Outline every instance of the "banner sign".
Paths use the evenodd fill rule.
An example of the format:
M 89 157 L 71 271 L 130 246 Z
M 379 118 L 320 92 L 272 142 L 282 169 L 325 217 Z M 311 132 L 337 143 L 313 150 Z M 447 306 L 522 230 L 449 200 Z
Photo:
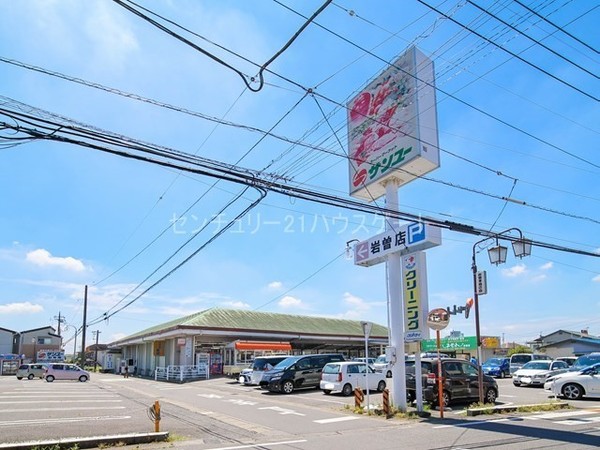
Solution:
M 410 342 L 419 341 L 428 336 L 428 329 L 426 326 L 426 316 L 428 309 L 426 258 L 425 252 L 417 252 L 402 257 L 402 275 L 403 291 L 404 323 L 404 342 Z
M 382 182 L 391 177 L 397 178 L 401 186 L 439 167 L 439 156 L 434 70 L 432 61 L 414 46 L 411 47 L 355 97 L 347 104 L 348 116 L 348 140 L 350 196 L 373 201 L 386 193 Z
M 402 255 L 416 252 L 430 248 L 441 244 L 441 228 L 419 222 L 415 222 L 402 226 L 396 231 L 389 230 L 363 241 L 357 243 L 354 247 L 354 264 L 368 267 L 386 261 L 388 254 L 398 252 Z

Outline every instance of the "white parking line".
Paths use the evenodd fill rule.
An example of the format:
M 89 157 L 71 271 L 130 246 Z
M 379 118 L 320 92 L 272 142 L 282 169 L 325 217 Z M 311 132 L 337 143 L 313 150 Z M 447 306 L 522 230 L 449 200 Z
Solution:
M 570 419 L 570 418 L 560 421 L 555 421 L 552 423 L 571 426 L 578 425 L 584 425 L 597 422 L 600 422 L 600 417 L 598 416 L 593 416 L 593 417 L 574 419 Z
M 0 401 L 0 405 L 13 404 L 38 404 L 55 403 L 59 403 L 63 404 L 67 402 L 70 403 L 95 403 L 118 402 L 123 401 L 118 399 L 96 400 L 77 400 L 69 401 L 64 399 L 62 400 L 30 400 L 8 401 Z
M 131 419 L 131 416 L 95 416 L 91 417 L 64 418 L 48 419 L 40 419 L 12 421 L 0 421 L 0 426 L 29 425 L 41 424 L 58 423 L 74 422 L 95 421 L 122 420 L 126 420 Z
M 93 411 L 102 410 L 108 410 L 125 409 L 125 406 L 106 407 L 91 406 L 87 407 L 72 407 L 44 408 L 22 409 L 5 410 L 7 409 L 0 409 L 0 413 L 31 412 L 39 412 L 62 411 L 67 411 L 90 410 L 95 410 Z
M 333 423 L 347 421 L 360 419 L 360 417 L 346 416 L 344 417 L 340 417 L 328 419 L 315 420 L 313 421 L 314 423 L 323 424 Z

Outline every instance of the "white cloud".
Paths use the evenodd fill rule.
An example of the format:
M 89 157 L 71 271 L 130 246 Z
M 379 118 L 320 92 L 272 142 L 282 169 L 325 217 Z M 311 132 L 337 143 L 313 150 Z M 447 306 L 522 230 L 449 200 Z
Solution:
M 44 267 L 49 266 L 56 266 L 70 271 L 79 272 L 85 271 L 87 269 L 81 261 L 72 257 L 58 257 L 52 256 L 46 249 L 38 249 L 27 253 L 26 260 L 38 266 Z
M 250 308 L 251 305 L 242 301 L 224 301 L 226 302 L 221 302 L 221 305 L 227 307 L 238 309 L 246 309 Z
M 594 277 L 593 276 L 592 281 L 596 282 L 600 282 L 600 275 L 598 275 Z
M 544 264 L 539 268 L 542 270 L 548 270 L 552 268 L 553 266 L 553 262 L 548 262 Z
M 274 281 L 270 283 L 267 286 L 269 290 L 279 290 L 283 287 L 283 283 L 279 281 Z
M 535 283 L 537 282 L 540 282 L 548 278 L 546 274 L 540 274 L 536 276 L 535 276 L 530 280 Z
M 364 311 L 370 309 L 370 305 L 363 299 L 347 292 L 343 294 L 345 304 L 346 303 L 349 306 L 355 311 L 359 310 Z
M 305 305 L 303 304 L 302 300 L 299 299 L 291 296 L 284 296 L 278 303 L 279 306 L 283 308 L 304 308 Z
M 11 303 L 0 305 L 0 314 L 11 314 L 36 313 L 44 311 L 44 307 L 38 304 L 33 304 L 29 302 L 23 302 L 21 303 Z
M 512 267 L 508 269 L 503 269 L 502 272 L 503 275 L 509 277 L 516 277 L 522 275 L 526 273 L 526 267 L 524 264 L 520 264 Z
M 88 20 L 85 25 L 85 30 L 94 48 L 94 53 L 103 64 L 113 67 L 122 65 L 132 53 L 138 50 L 139 45 L 133 33 L 128 27 L 128 23 L 124 20 L 123 15 L 114 13 L 115 9 L 111 7 L 104 2 L 97 2 L 94 9 L 88 16 Z

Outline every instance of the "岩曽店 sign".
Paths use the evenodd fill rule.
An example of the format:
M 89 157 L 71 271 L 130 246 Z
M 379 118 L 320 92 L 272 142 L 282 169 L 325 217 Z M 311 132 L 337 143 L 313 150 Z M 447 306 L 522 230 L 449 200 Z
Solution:
M 401 227 L 395 231 L 389 230 L 385 232 L 358 243 L 354 247 L 354 264 L 368 267 L 385 261 L 388 254 L 398 252 L 402 255 L 424 250 L 441 244 L 441 229 L 424 223 L 416 222 Z

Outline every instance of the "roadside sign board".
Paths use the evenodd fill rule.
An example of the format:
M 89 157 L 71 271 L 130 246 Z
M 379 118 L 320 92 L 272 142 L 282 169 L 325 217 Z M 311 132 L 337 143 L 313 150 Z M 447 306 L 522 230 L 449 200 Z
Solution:
M 367 240 L 357 243 L 354 247 L 354 264 L 367 267 L 386 261 L 386 256 L 392 253 L 398 252 L 403 255 L 427 249 L 436 246 L 441 245 L 441 228 L 418 222 L 406 224 L 395 231 L 388 230 Z
M 403 299 L 404 315 L 404 342 L 414 342 L 430 337 L 426 325 L 426 311 L 428 311 L 427 276 L 426 256 L 425 252 L 417 252 L 402 256 L 401 264 L 402 268 Z
M 487 294 L 487 280 L 486 271 L 480 271 L 476 272 L 476 291 L 478 295 L 483 295 Z

